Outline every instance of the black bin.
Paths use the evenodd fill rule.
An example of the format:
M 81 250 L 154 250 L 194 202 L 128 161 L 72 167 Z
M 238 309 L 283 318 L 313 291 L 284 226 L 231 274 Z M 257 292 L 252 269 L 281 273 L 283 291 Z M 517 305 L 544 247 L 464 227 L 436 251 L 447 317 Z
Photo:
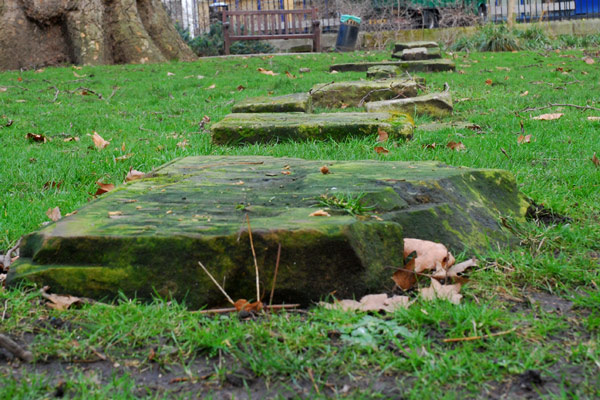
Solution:
M 336 42 L 336 50 L 341 52 L 352 51 L 355 49 L 356 44 L 358 37 L 359 28 L 361 20 L 360 18 L 355 16 L 349 15 L 342 15 L 340 19 L 341 24 L 339 30 Z

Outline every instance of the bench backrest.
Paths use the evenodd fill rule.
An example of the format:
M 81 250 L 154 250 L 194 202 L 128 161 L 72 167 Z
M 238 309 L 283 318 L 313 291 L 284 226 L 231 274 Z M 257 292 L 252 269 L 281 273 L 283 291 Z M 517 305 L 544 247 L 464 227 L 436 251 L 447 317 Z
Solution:
M 227 10 L 223 12 L 223 23 L 228 25 L 228 34 L 231 40 L 257 39 L 292 38 L 301 36 L 310 37 L 315 34 L 314 29 L 318 29 L 317 16 L 316 9 L 306 9 L 302 10 L 259 10 L 249 11 Z

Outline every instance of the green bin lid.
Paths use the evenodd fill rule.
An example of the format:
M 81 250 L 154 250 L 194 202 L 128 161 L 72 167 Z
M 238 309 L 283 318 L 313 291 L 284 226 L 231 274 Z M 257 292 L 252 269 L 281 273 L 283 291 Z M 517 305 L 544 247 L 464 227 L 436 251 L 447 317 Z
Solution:
M 358 24 L 362 23 L 361 22 L 361 18 L 356 16 L 350 15 L 341 15 L 340 20 L 341 23 L 345 23 L 349 21 L 352 21 L 357 23 Z

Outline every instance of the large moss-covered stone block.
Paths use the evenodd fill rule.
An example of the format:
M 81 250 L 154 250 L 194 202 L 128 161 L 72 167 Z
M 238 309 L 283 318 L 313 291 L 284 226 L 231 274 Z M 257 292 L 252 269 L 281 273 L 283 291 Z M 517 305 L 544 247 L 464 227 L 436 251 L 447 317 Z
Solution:
M 308 113 L 312 112 L 312 97 L 307 93 L 294 93 L 286 95 L 271 97 L 263 96 L 246 98 L 235 104 L 232 109 L 232 112 L 237 113 L 254 113 L 277 112 L 304 112 Z
M 401 74 L 400 69 L 394 66 L 390 65 L 376 65 L 378 66 L 369 67 L 367 70 L 367 78 L 372 79 L 377 79 L 394 78 Z
M 343 106 L 358 107 L 367 101 L 374 101 L 402 97 L 411 97 L 417 95 L 418 84 L 415 80 L 409 79 L 382 79 L 375 81 L 346 81 L 315 85 L 310 92 L 314 107 L 339 108 Z
M 394 139 L 406 140 L 412 137 L 414 126 L 412 118 L 405 114 L 399 113 L 366 113 L 354 112 L 352 113 L 329 113 L 315 114 L 293 113 L 236 113 L 230 114 L 211 127 L 213 143 L 234 145 L 239 144 L 276 142 L 294 140 L 298 141 L 309 140 L 343 140 L 349 137 L 377 136 L 378 129 L 383 129 Z
M 126 184 L 84 206 L 77 212 L 25 237 L 22 242 L 20 259 L 11 266 L 7 281 L 10 286 L 23 281 L 52 286 L 52 291 L 97 298 L 116 298 L 121 291 L 127 296 L 149 299 L 157 295 L 179 299 L 194 307 L 224 303 L 224 298 L 197 263 L 202 262 L 234 299 L 255 297 L 254 266 L 245 217 L 249 216 L 262 288 L 268 291 L 273 280 L 279 244 L 281 251 L 275 294 L 275 302 L 307 302 L 318 300 L 335 291 L 338 297 L 351 298 L 392 288 L 391 273 L 402 264 L 404 236 L 446 243 L 454 253 L 466 249 L 483 250 L 508 243 L 510 238 L 500 228 L 498 216 L 512 214 L 519 220 L 524 216 L 526 205 L 511 174 L 505 171 L 447 167 L 436 162 L 312 161 L 299 159 L 246 156 L 200 156 L 179 159 L 156 170 L 146 178 Z M 348 208 L 331 207 L 334 198 L 345 204 L 361 202 L 364 212 L 360 215 L 351 215 Z M 318 209 L 325 209 L 331 216 L 309 216 Z M 325 164 L 331 173 L 323 174 L 319 168 Z M 330 201 L 322 205 L 323 196 Z
M 441 72 L 455 70 L 456 66 L 452 60 L 442 59 L 435 59 L 433 60 L 403 61 L 388 61 L 368 62 L 350 63 L 336 64 L 329 67 L 331 71 L 345 72 L 352 71 L 367 71 L 370 67 L 384 65 L 390 65 L 398 67 L 401 71 L 410 73 L 415 72 Z
M 439 48 L 439 44 L 434 41 L 410 41 L 408 42 L 399 42 L 395 43 L 394 48 L 394 52 L 400 52 L 407 49 L 422 48 L 429 48 L 427 49 Z
M 441 52 L 439 48 L 431 48 L 419 47 L 417 48 L 412 48 L 403 50 L 392 54 L 392 58 L 396 58 L 407 61 L 422 60 L 441 59 Z
M 449 91 L 433 93 L 410 98 L 389 100 L 365 103 L 365 107 L 368 112 L 382 112 L 382 111 L 406 113 L 414 117 L 416 115 L 428 115 L 437 118 L 442 118 L 451 115 L 453 111 L 452 97 Z

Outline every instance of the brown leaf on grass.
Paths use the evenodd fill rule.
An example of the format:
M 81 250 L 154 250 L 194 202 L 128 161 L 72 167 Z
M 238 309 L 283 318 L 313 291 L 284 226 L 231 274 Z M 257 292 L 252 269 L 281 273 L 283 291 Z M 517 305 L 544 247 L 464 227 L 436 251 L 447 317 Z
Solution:
M 387 141 L 389 136 L 387 132 L 383 130 L 379 127 L 378 130 L 378 137 L 377 142 L 383 142 Z
M 47 294 L 44 296 L 48 301 L 46 304 L 46 306 L 52 309 L 61 310 L 67 310 L 71 306 L 75 304 L 81 304 L 83 303 L 82 299 L 74 296 L 68 295 Z
M 517 139 L 518 144 L 529 143 L 531 142 L 531 135 L 529 134 L 527 135 L 519 135 Z
M 591 160 L 596 167 L 600 167 L 600 161 L 596 155 L 596 152 L 594 152 L 593 157 L 592 156 Z
M 205 89 L 207 90 L 211 90 L 216 88 L 216 84 L 214 84 L 210 85 L 210 86 Z
M 392 312 L 399 309 L 406 308 L 411 304 L 411 302 L 408 296 L 397 296 L 390 297 L 386 294 L 373 294 L 362 297 L 360 301 L 347 299 L 336 301 L 333 304 L 321 302 L 319 304 L 328 309 L 336 309 L 344 311 L 381 311 Z
M 5 123 L 3 127 L 9 127 L 13 125 L 14 121 L 12 120 L 7 120 L 7 122 Z M 2 117 L 5 118 L 5 116 Z
M 435 149 L 437 145 L 434 141 L 433 143 L 425 145 L 424 146 L 425 149 Z
M 99 187 L 96 192 L 94 196 L 98 196 L 108 192 L 114 189 L 116 185 L 112 184 L 106 184 L 99 181 L 96 182 L 96 183 Z
M 582 59 L 586 64 L 590 65 L 595 63 L 595 60 L 592 58 L 588 56 L 587 56 Z
M 105 140 L 98 134 L 94 130 L 92 137 L 95 147 L 101 150 L 107 147 L 110 143 L 110 142 Z
M 272 72 L 274 71 L 263 69 L 265 68 L 258 68 L 257 71 L 263 74 L 273 76 L 280 75 L 277 73 Z
M 468 268 L 473 267 L 478 265 L 476 257 L 470 259 L 460 263 L 455 264 L 446 270 L 439 270 L 435 272 L 432 276 L 433 278 L 438 279 L 457 278 L 459 274 L 463 272 Z
M 59 220 L 62 217 L 61 214 L 59 207 L 54 207 L 56 208 L 49 208 L 46 212 L 46 216 L 47 214 L 48 218 L 55 222 Z
M 324 166 L 320 167 L 320 172 L 323 174 L 329 174 L 330 172 L 329 168 L 327 166 Z
M 530 93 L 527 91 L 525 91 L 519 95 L 522 97 L 524 97 L 528 95 Z
M 189 143 L 187 139 L 185 139 L 182 141 L 177 143 L 176 146 L 182 149 L 183 149 L 189 145 Z
M 283 170 L 282 169 L 281 174 L 286 175 L 291 175 L 291 171 L 287 170 Z
M 66 142 L 71 142 L 73 141 L 78 142 L 80 141 L 79 137 L 71 136 L 70 137 L 64 138 L 63 141 Z
M 336 70 L 332 70 L 331 69 L 330 74 L 336 74 L 339 72 Z
M 497 66 L 496 65 L 496 69 L 502 71 L 507 71 L 507 72 L 511 71 L 511 69 L 507 67 Z
M 109 210 L 108 215 L 110 218 L 115 217 L 123 216 L 123 212 L 121 211 L 110 211 Z
M 309 216 L 314 217 L 319 217 L 323 216 L 326 217 L 330 217 L 331 215 L 325 211 L 321 209 L 309 214 Z
M 404 258 L 406 259 L 412 252 L 416 252 L 414 272 L 420 273 L 426 270 L 436 270 L 440 265 L 442 269 L 447 269 L 454 264 L 455 260 L 452 255 L 443 244 L 433 242 L 419 239 L 405 238 L 404 241 Z
M 403 290 L 408 290 L 413 287 L 417 280 L 417 276 L 414 272 L 415 266 L 415 261 L 416 257 L 414 257 L 408 262 L 405 261 L 404 267 L 394 272 L 392 279 L 396 284 L 399 287 Z
M 54 181 L 49 181 L 44 184 L 43 187 L 44 190 L 53 189 L 60 189 L 64 181 L 60 180 L 58 183 Z
M 245 90 L 245 87 L 243 85 L 239 85 L 236 89 L 241 92 L 241 91 Z
M 126 176 L 125 181 L 128 182 L 140 179 L 144 177 L 145 175 L 145 173 L 135 170 L 132 168 L 131 167 L 127 175 Z
M 286 76 L 290 79 L 295 79 L 296 77 L 289 72 L 287 71 L 285 71 Z
M 251 303 L 244 299 L 239 299 L 234 303 L 234 307 L 235 307 L 237 311 L 257 312 L 263 309 L 263 303 L 259 301 L 258 301 Z
M 451 141 L 445 146 L 448 148 L 452 150 L 457 151 L 466 150 L 466 146 L 461 142 L 457 142 Z
M 0 92 L 5 92 L 9 89 L 7 87 L 0 86 Z
M 39 143 L 45 143 L 49 141 L 49 139 L 45 136 L 41 134 L 29 133 L 27 133 L 25 137 L 31 141 Z
M 309 68 L 299 68 L 299 72 L 302 73 L 307 73 L 311 72 L 311 69 Z
M 175 74 L 171 72 L 167 72 L 167 76 L 174 76 Z
M 600 116 L 589 116 L 588 115 L 587 120 L 592 121 L 600 121 Z
M 544 114 L 534 117 L 531 118 L 534 120 L 555 120 L 560 118 L 565 114 L 561 113 L 550 113 L 548 114 Z
M 445 299 L 455 304 L 459 304 L 463 296 L 459 293 L 462 285 L 458 284 L 448 285 L 443 285 L 435 279 L 431 279 L 431 287 L 419 289 L 422 298 L 426 300 L 432 301 L 436 299 Z
M 388 154 L 389 152 L 389 150 L 384 147 L 380 146 L 377 146 L 373 148 L 377 154 Z
M 492 85 L 493 81 L 491 79 L 487 79 L 485 82 L 486 85 Z
M 116 156 L 115 161 L 120 162 L 118 161 L 123 161 L 128 159 L 135 155 L 135 153 L 129 153 L 122 156 L 117 157 Z

